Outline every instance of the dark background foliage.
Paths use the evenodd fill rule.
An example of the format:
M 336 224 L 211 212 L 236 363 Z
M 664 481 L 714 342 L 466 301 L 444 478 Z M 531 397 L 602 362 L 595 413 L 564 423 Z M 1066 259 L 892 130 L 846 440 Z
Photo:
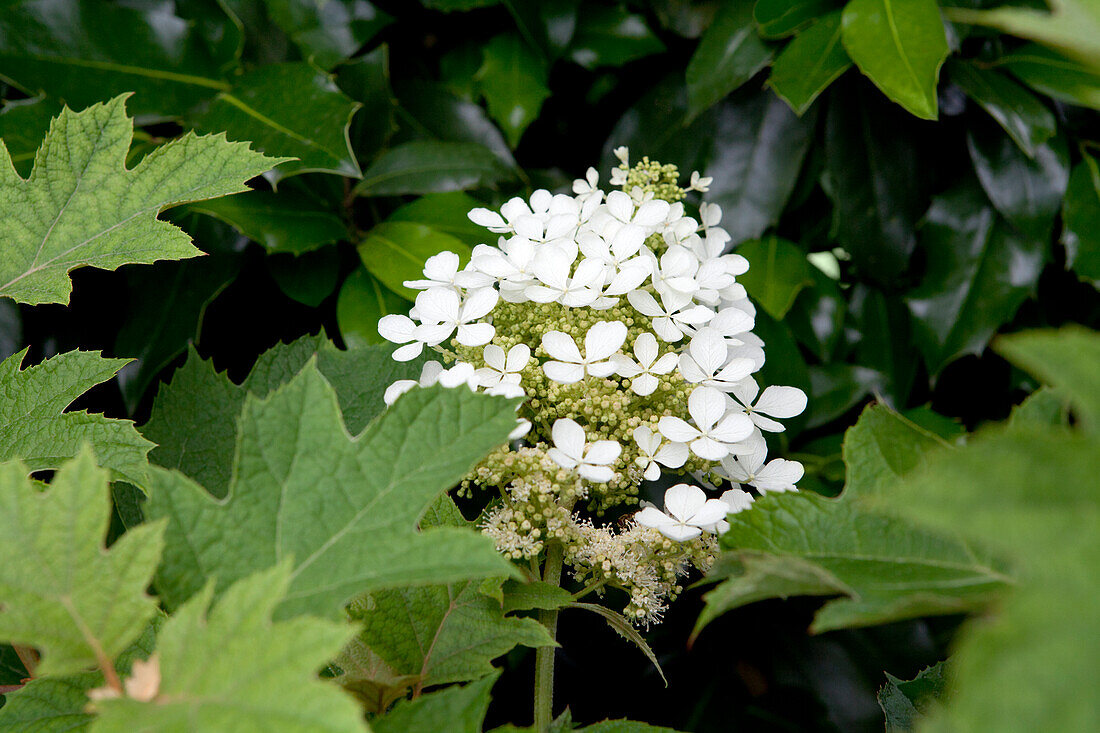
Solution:
M 138 360 L 78 405 L 143 422 L 162 379 L 169 378 L 189 342 L 237 379 L 273 344 L 322 330 L 336 342 L 377 341 L 376 318 L 409 308 L 399 282 L 429 254 L 482 241 L 463 212 L 541 187 L 560 189 L 595 164 L 606 181 L 615 146 L 715 178 L 708 200 L 721 204 L 735 244 L 754 264 L 744 283 L 760 307 L 757 330 L 769 346 L 764 380 L 803 387 L 810 396 L 810 410 L 783 435 L 786 450 L 808 466 L 804 489 L 835 495 L 842 486 L 841 435 L 871 398 L 902 409 L 925 405 L 970 427 L 1001 418 L 1035 384 L 986 348 L 993 334 L 1072 322 L 1100 325 L 1100 169 L 1100 77 L 1084 66 L 1069 72 L 1056 52 L 980 27 L 944 20 L 950 54 L 923 120 L 924 97 L 869 69 L 852 68 L 838 39 L 841 1 L 746 2 L 522 0 L 377 0 L 5 0 L 0 3 L 0 132 L 23 175 L 60 104 L 80 108 L 125 92 L 139 125 L 131 160 L 189 129 L 226 133 L 272 154 L 299 158 L 252 184 L 259 192 L 170 211 L 208 258 L 75 273 L 71 305 L 19 306 L 0 301 L 0 357 L 29 345 L 32 361 L 80 347 Z M 563 617 L 558 695 L 581 721 L 623 716 L 687 730 L 879 730 L 883 720 L 874 696 L 885 671 L 905 679 L 942 658 L 959 619 L 950 617 L 813 636 L 806 631 L 818 600 L 767 601 L 727 614 L 685 648 L 702 600 L 693 588 L 649 636 L 671 682 L 667 688 L 640 655 L 593 618 Z M 525 721 L 529 715 L 532 654 L 519 649 L 506 658 L 489 722 Z M 979 0 L 941 2 L 948 19 L 954 9 L 997 5 Z

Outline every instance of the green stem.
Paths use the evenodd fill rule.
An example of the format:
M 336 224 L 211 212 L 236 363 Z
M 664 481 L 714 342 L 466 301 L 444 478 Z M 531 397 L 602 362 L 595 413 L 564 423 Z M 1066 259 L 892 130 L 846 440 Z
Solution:
M 534 696 L 534 733 L 547 733 L 553 720 L 553 692 L 555 653 L 556 647 L 550 647 L 539 647 L 536 651 L 536 666 Z M 555 586 L 560 586 L 563 563 L 563 546 L 558 542 L 553 542 L 548 544 L 543 573 L 543 581 Z M 551 638 L 556 640 L 556 632 L 558 616 L 558 609 L 539 611 L 539 620 L 547 629 Z

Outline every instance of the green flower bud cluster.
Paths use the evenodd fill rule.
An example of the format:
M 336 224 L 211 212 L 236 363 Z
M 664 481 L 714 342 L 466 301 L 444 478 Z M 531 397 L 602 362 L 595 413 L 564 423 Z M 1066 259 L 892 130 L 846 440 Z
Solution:
M 685 198 L 686 192 L 679 184 L 679 174 L 678 167 L 673 164 L 662 164 L 644 157 L 632 167 L 620 163 L 619 170 L 626 171 L 626 179 L 621 189 L 629 194 L 636 186 L 646 192 L 652 192 L 654 197 L 673 203 Z

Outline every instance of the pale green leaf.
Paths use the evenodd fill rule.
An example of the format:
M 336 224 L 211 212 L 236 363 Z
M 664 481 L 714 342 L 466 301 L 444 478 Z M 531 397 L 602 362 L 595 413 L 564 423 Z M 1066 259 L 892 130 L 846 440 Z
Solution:
M 333 616 L 356 594 L 390 588 L 514 574 L 512 567 L 497 554 L 490 540 L 466 529 L 442 528 L 419 534 L 415 528 L 418 517 L 438 494 L 455 484 L 483 455 L 504 442 L 515 424 L 514 407 L 509 400 L 473 394 L 466 390 L 420 389 L 407 394 L 355 439 L 347 434 L 335 392 L 311 360 L 296 377 L 263 400 L 247 395 L 240 415 L 232 477 L 227 496 L 220 501 L 184 475 L 154 468 L 147 516 L 168 516 L 167 549 L 156 584 L 168 606 L 177 606 L 214 576 L 222 586 L 284 558 L 294 557 L 290 591 L 278 610 L 281 617 L 307 613 Z M 234 553 L 224 552 L 225 542 L 234 546 Z
M 463 686 L 454 686 L 407 701 L 399 702 L 388 714 L 372 720 L 372 730 L 376 733 L 435 733 L 446 730 L 450 733 L 481 733 L 490 702 L 490 692 L 499 675 L 492 675 Z
M 761 36 L 765 38 L 781 38 L 794 34 L 812 22 L 836 9 L 841 3 L 836 0 L 757 0 L 753 9 L 753 16 Z
M 851 59 L 886 95 L 916 116 L 926 119 L 936 119 L 939 113 L 936 90 L 940 68 L 949 51 L 942 19 L 935 0 L 850 0 L 843 12 L 843 43 Z
M 0 144 L 0 241 L 5 242 L 0 261 L 0 296 L 31 304 L 68 302 L 71 285 L 67 272 L 86 265 L 111 270 L 125 264 L 191 257 L 201 254 L 184 232 L 155 216 L 164 209 L 177 204 L 207 199 L 247 190 L 244 182 L 282 161 L 251 151 L 246 143 L 228 143 L 223 135 L 205 136 L 185 135 L 149 153 L 130 171 L 123 166 L 133 133 L 132 121 L 125 115 L 125 95 L 76 113 L 66 109 L 56 118 L 35 158 L 34 170 L 26 181 L 16 174 L 6 150 Z
M 523 582 L 515 580 L 508 580 L 503 587 L 503 608 L 506 613 L 518 610 L 530 610 L 537 609 L 552 610 L 564 607 L 574 600 L 572 594 L 559 586 L 540 581 Z
M 140 486 L 145 486 L 146 456 L 154 445 L 140 436 L 130 421 L 113 419 L 83 411 L 63 412 L 80 396 L 94 386 L 111 379 L 129 360 L 103 358 L 99 352 L 68 351 L 24 370 L 19 368 L 27 352 L 22 350 L 0 363 L 0 460 L 20 459 L 31 471 L 58 468 L 61 462 L 78 454 L 83 444 L 91 444 L 99 463 L 118 477 Z
M 377 224 L 364 238 L 358 246 L 360 258 L 367 270 L 393 292 L 409 300 L 414 300 L 419 291 L 405 286 L 403 282 L 423 279 L 424 262 L 430 257 L 446 250 L 460 255 L 460 266 L 469 260 L 471 249 L 461 241 L 450 235 L 423 224 L 400 221 Z
M 37 674 L 69 674 L 95 666 L 108 665 L 140 635 L 156 611 L 155 601 L 145 593 L 160 555 L 165 527 L 162 521 L 126 532 L 107 550 L 104 545 L 111 513 L 107 471 L 97 467 L 91 451 L 85 447 L 74 460 L 63 465 L 48 488 L 43 492 L 27 476 L 27 467 L 18 462 L 0 463 L 0 598 L 4 598 L 0 616 L 0 640 L 35 647 L 43 654 Z
M 951 446 L 940 435 L 916 423 L 885 405 L 872 405 L 864 410 L 856 424 L 847 430 L 844 436 L 843 454 L 847 472 L 845 490 L 847 496 L 864 497 L 886 492 L 901 478 L 923 462 L 926 456 Z
M 156 657 L 161 678 L 156 697 L 147 703 L 126 697 L 96 702 L 99 715 L 92 726 L 93 733 L 133 733 L 140 731 L 270 731 L 310 733 L 368 733 L 357 705 L 331 682 L 319 680 L 316 671 L 338 652 L 353 631 L 346 625 L 305 617 L 274 623 L 271 616 L 291 587 L 291 563 L 285 560 L 273 568 L 252 574 L 228 588 L 214 607 L 210 607 L 215 592 L 211 581 L 166 622 L 158 635 Z

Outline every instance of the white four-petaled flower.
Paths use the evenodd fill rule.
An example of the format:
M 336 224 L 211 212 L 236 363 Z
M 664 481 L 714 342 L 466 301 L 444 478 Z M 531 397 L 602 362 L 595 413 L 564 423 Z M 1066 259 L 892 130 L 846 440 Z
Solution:
M 603 440 L 588 444 L 584 429 L 576 422 L 567 418 L 560 418 L 554 424 L 551 431 L 554 445 L 548 452 L 550 458 L 563 468 L 574 469 L 584 478 L 595 483 L 607 483 L 614 477 L 614 470 L 609 466 L 617 460 L 621 452 L 621 446 L 617 441 Z
M 723 335 L 716 330 L 708 327 L 703 327 L 692 337 L 687 349 L 679 356 L 679 366 L 681 374 L 688 383 L 695 383 L 725 391 L 732 391 L 738 383 L 754 371 L 754 361 L 746 358 L 728 358 L 729 348 Z
M 664 441 L 659 433 L 655 433 L 647 426 L 640 426 L 634 429 L 632 435 L 639 448 L 640 455 L 634 459 L 636 464 L 643 469 L 643 475 L 646 480 L 653 481 L 660 477 L 660 465 L 672 468 L 678 468 L 684 465 L 689 454 L 686 444 Z
M 542 366 L 547 378 L 560 383 L 567 384 L 578 382 L 588 375 L 598 377 L 609 377 L 615 370 L 615 364 L 608 359 L 619 350 L 626 338 L 627 328 L 621 321 L 601 321 L 590 327 L 585 336 L 585 352 L 582 356 L 573 338 L 564 332 L 556 331 L 547 332 L 542 338 L 543 349 L 553 360 L 545 362 Z
M 635 340 L 633 351 L 637 361 L 620 353 L 613 354 L 609 359 L 615 364 L 615 372 L 622 377 L 631 379 L 631 390 L 641 396 L 647 396 L 655 391 L 659 383 L 657 375 L 664 375 L 674 370 L 677 364 L 677 356 L 671 352 L 660 356 L 656 338 L 651 333 L 645 332 Z
M 695 388 L 689 397 L 689 412 L 695 426 L 678 417 L 668 416 L 661 417 L 658 424 L 660 432 L 671 441 L 689 444 L 691 451 L 704 460 L 718 461 L 737 449 L 736 444 L 750 436 L 753 431 L 753 422 L 739 410 L 727 410 L 727 399 L 722 392 L 710 387 L 701 386 Z
M 495 330 L 492 324 L 480 322 L 497 304 L 498 294 L 494 288 L 483 288 L 469 292 L 463 300 L 454 289 L 433 287 L 420 293 L 416 298 L 415 309 L 422 323 L 420 330 L 426 337 L 425 342 L 429 345 L 437 345 L 448 338 L 457 330 L 457 341 L 466 346 L 478 346 L 488 343 L 494 336 Z
M 768 454 L 765 441 L 759 441 L 751 453 L 737 456 L 729 456 L 721 461 L 721 465 L 726 478 L 735 483 L 748 484 L 763 492 L 783 492 L 796 490 L 796 483 L 804 476 L 804 468 L 800 462 L 778 458 L 764 463 Z
M 782 386 L 769 386 L 760 394 L 759 387 L 753 379 L 747 378 L 730 391 L 742 406 L 746 415 L 762 430 L 773 432 L 781 432 L 785 429 L 783 425 L 772 418 L 790 418 L 802 414 L 807 404 L 807 398 L 804 392 L 796 387 Z
M 717 499 L 708 499 L 702 489 L 686 484 L 677 484 L 666 491 L 664 513 L 652 506 L 645 507 L 635 515 L 635 520 L 641 525 L 655 529 L 673 541 L 682 542 L 697 538 L 705 531 L 712 532 L 716 531 L 716 526 L 729 512 L 729 505 Z
M 512 347 L 506 354 L 501 346 L 490 344 L 484 348 L 483 355 L 486 367 L 480 368 L 476 371 L 481 387 L 493 387 L 500 384 L 508 384 L 519 385 L 521 380 L 521 372 L 529 362 L 530 356 L 530 348 L 524 344 L 518 344 Z

